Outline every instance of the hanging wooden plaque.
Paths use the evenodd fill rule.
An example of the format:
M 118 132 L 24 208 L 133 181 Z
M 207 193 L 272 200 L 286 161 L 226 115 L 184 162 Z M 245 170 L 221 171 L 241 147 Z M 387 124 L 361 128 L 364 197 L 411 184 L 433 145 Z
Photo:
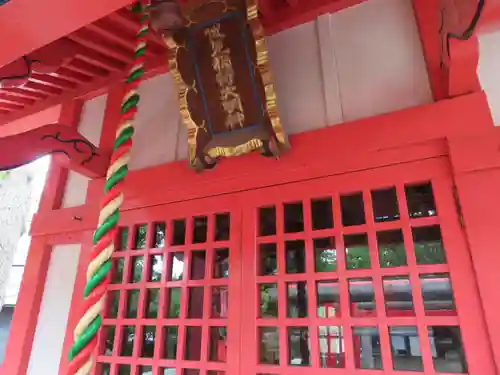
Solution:
M 277 110 L 275 93 L 268 61 L 268 54 L 265 44 L 263 29 L 258 19 L 258 13 L 255 0 L 210 0 L 196 4 L 190 3 L 182 9 L 182 14 L 185 19 L 185 27 L 165 38 L 169 51 L 169 67 L 178 88 L 182 119 L 188 130 L 189 158 L 190 165 L 199 170 L 213 167 L 220 157 L 236 156 L 253 151 L 260 151 L 263 155 L 277 157 L 280 153 L 288 148 L 288 142 L 283 130 Z

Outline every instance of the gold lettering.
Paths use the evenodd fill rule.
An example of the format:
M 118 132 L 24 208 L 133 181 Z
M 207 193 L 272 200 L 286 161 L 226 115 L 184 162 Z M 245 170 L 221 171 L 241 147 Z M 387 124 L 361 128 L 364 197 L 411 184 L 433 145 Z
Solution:
M 223 110 L 226 114 L 225 126 L 229 129 L 233 129 L 237 126 L 243 127 L 245 118 L 241 99 L 237 91 L 234 81 L 235 73 L 232 64 L 229 48 L 224 48 L 224 39 L 226 35 L 220 31 L 220 24 L 216 24 L 204 30 L 204 34 L 208 37 L 212 51 L 212 66 L 216 75 L 216 79 L 220 92 L 220 98 Z

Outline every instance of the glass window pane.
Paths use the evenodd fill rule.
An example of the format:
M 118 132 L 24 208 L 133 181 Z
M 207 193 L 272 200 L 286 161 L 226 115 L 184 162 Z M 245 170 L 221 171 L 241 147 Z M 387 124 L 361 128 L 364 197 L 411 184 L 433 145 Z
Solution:
M 423 365 L 417 328 L 413 326 L 400 326 L 396 327 L 389 327 L 390 340 L 393 365 L 394 370 L 403 371 L 423 371 Z
M 429 334 L 429 339 L 432 352 L 435 371 L 439 373 L 467 373 L 467 366 L 462 343 L 460 328 L 455 326 L 431 326 L 428 328 Z
M 376 316 L 376 309 L 373 282 L 371 278 L 361 278 L 359 279 L 350 279 L 348 282 L 350 302 L 351 312 L 351 316 L 356 317 Z
M 286 273 L 305 273 L 305 244 L 303 240 L 298 240 L 294 241 L 285 241 L 286 261 Z
M 146 318 L 152 319 L 158 317 L 158 309 L 159 293 L 159 289 L 148 289 L 147 292 L 147 297 L 146 314 Z
M 200 375 L 200 370 L 198 369 L 183 369 L 182 375 Z
M 345 367 L 345 346 L 343 336 L 343 330 L 341 326 L 318 326 L 318 333 L 319 359 L 321 368 L 341 368 Z
M 308 308 L 308 302 L 307 304 L 308 296 L 307 286 L 306 282 L 300 281 L 302 282 L 295 282 L 287 283 L 287 316 L 291 318 L 303 318 L 308 316 L 307 310 Z
M 193 280 L 201 280 L 205 278 L 206 255 L 205 251 L 193 251 L 192 253 L 191 264 L 191 268 L 190 279 Z
M 340 198 L 342 217 L 342 222 L 344 226 L 349 226 L 360 225 L 365 224 L 365 218 L 364 205 L 363 200 L 362 193 L 355 193 L 357 194 L 347 195 L 341 196 Z
M 259 245 L 260 259 L 260 275 L 275 275 L 277 272 L 277 248 L 275 243 L 267 243 Z
M 278 365 L 280 363 L 279 350 L 279 343 L 278 328 L 272 327 L 259 327 L 259 363 L 262 364 Z
M 445 251 L 443 245 L 440 229 L 440 227 L 436 225 L 436 226 L 423 227 L 413 228 L 412 230 L 417 264 L 445 264 L 446 262 Z
M 135 326 L 124 326 L 122 332 L 122 334 L 120 356 L 124 356 L 128 357 L 132 356 L 133 352 L 134 341 L 135 335 Z
M 144 225 L 140 225 L 135 227 L 134 244 L 134 249 L 144 249 L 146 246 L 147 226 L 145 223 Z
M 200 361 L 201 357 L 202 328 L 199 326 L 186 327 L 185 352 L 185 359 L 187 360 Z
M 123 282 L 124 266 L 125 262 L 124 258 L 119 257 L 121 258 L 114 258 L 112 262 L 113 262 L 112 280 L 111 281 L 112 284 L 120 284 Z
M 101 363 L 97 365 L 97 375 L 110 375 L 111 370 L 110 365 L 111 364 L 105 363 Z
M 203 308 L 204 292 L 203 287 L 189 287 L 188 290 L 189 299 L 188 302 L 188 312 L 187 317 L 197 319 L 202 318 L 203 314 Z
M 151 255 L 150 258 L 149 280 L 148 281 L 152 282 L 156 282 L 161 281 L 162 276 L 163 272 L 163 255 Z
M 302 202 L 298 202 L 296 203 L 290 203 L 284 204 L 284 227 L 285 233 L 291 233 L 302 232 L 304 229 L 304 222 L 303 209 Z
M 337 257 L 336 250 L 335 241 L 334 237 L 330 237 L 326 238 L 322 238 L 314 239 L 313 242 L 315 258 L 315 272 L 331 272 L 336 271 L 337 267 Z
M 415 316 L 414 310 L 411 285 L 408 276 L 396 276 L 392 277 L 383 277 L 383 287 L 386 311 L 387 317 L 404 316 Z
M 152 247 L 156 248 L 160 248 L 164 247 L 165 241 L 165 235 L 166 225 L 163 221 L 162 223 L 155 223 L 154 225 L 153 242 Z
M 178 220 L 173 220 L 172 224 L 173 230 L 171 235 L 172 237 L 171 241 L 173 246 L 180 245 L 185 245 L 186 223 L 184 219 L 176 219 Z
M 144 326 L 143 329 L 143 335 L 141 357 L 146 358 L 153 358 L 154 354 L 155 339 L 156 333 L 156 327 L 154 326 Z
M 276 234 L 276 210 L 275 205 L 271 207 L 263 207 L 259 209 L 259 236 L 267 236 Z
M 213 269 L 212 276 L 214 279 L 225 278 L 229 278 L 229 248 L 222 248 L 220 249 L 215 249 L 214 256 Z
M 337 280 L 331 281 L 319 281 L 316 283 L 317 303 L 317 316 L 321 318 L 337 317 L 341 317 L 340 301 L 340 297 L 339 284 Z
M 369 253 L 368 239 L 366 234 L 357 234 L 355 235 L 348 235 L 344 236 L 344 243 L 345 247 L 346 261 L 347 269 L 367 269 L 371 268 L 370 251 Z
M 138 307 L 139 295 L 140 295 L 139 290 L 128 290 L 127 293 L 127 303 L 126 314 L 126 318 L 137 318 L 137 311 Z
M 353 340 L 355 364 L 356 368 L 363 369 L 383 369 L 382 362 L 380 340 L 378 328 L 374 327 L 353 327 Z
M 120 251 L 126 249 L 128 245 L 128 234 L 129 232 L 128 227 L 120 227 L 118 232 L 118 238 L 116 246 L 117 251 Z
M 306 327 L 288 327 L 287 331 L 288 333 L 288 361 L 289 365 L 296 366 L 310 366 L 310 346 L 308 328 Z
M 115 327 L 113 326 L 104 326 L 103 329 L 103 335 L 104 341 L 103 354 L 106 356 L 110 356 L 113 354 L 113 350 L 115 337 Z
M 212 293 L 211 300 L 211 318 L 227 318 L 228 300 L 228 286 L 216 286 L 211 289 Z
M 176 369 L 174 368 L 160 368 L 160 370 L 159 375 L 176 375 Z
M 217 241 L 226 241 L 230 239 L 230 216 L 229 212 L 224 214 L 216 214 L 215 217 L 215 229 L 214 240 Z
M 450 278 L 449 274 L 424 274 L 420 275 L 420 281 L 422 294 L 426 315 L 431 315 L 435 316 L 442 315 L 447 316 L 456 314 Z
M 131 277 L 130 282 L 132 283 L 136 283 L 141 282 L 144 269 L 144 257 L 142 256 L 131 257 L 132 262 L 131 267 L 131 274 L 130 272 Z
M 399 220 L 400 217 L 397 199 L 396 190 L 393 186 L 392 188 L 372 191 L 371 193 L 373 209 L 374 219 L 375 222 L 385 222 L 390 221 Z
M 216 362 L 226 362 L 227 354 L 227 331 L 226 327 L 210 327 L 209 331 L 210 335 L 209 340 L 209 360 Z
M 436 207 L 431 183 L 429 181 L 428 183 L 416 185 L 409 185 L 405 186 L 405 190 L 408 209 L 409 214 L 410 218 L 428 217 L 437 215 Z
M 277 284 L 262 284 L 259 286 L 260 300 L 260 318 L 274 318 L 278 317 Z
M 195 243 L 203 243 L 207 241 L 207 233 L 208 219 L 205 215 L 201 217 L 195 217 L 193 220 L 193 238 L 192 242 Z
M 312 229 L 317 230 L 333 228 L 333 222 L 332 201 L 331 197 L 326 199 L 316 200 L 311 200 Z
M 168 291 L 168 299 L 167 318 L 178 318 L 180 315 L 180 306 L 181 288 L 169 288 Z
M 177 354 L 178 332 L 178 326 L 169 326 L 167 327 L 163 327 L 164 331 L 164 338 L 165 342 L 164 347 L 162 358 L 167 359 L 176 359 Z
M 108 294 L 108 306 L 106 318 L 117 318 L 118 314 L 119 303 L 120 295 L 120 291 L 116 290 L 117 291 L 109 291 Z
M 381 267 L 392 267 L 407 266 L 407 260 L 403 237 L 402 230 L 392 230 L 390 231 L 385 231 L 377 232 L 377 238 L 379 257 L 379 262 Z
M 177 281 L 182 280 L 184 271 L 184 253 L 178 252 L 174 253 L 170 253 L 170 262 L 169 281 Z
M 130 365 L 120 364 L 118 367 L 118 375 L 131 375 L 131 367 Z
M 153 375 L 153 371 L 152 366 L 139 366 L 139 375 Z

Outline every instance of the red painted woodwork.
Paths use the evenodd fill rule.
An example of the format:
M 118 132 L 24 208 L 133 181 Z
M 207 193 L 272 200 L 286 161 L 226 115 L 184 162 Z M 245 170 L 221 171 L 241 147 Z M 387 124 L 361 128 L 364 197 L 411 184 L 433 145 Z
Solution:
M 413 0 L 414 11 L 424 52 L 433 95 L 436 100 L 457 96 L 481 90 L 476 71 L 479 57 L 479 49 L 477 37 L 479 26 L 475 27 L 470 34 L 468 31 L 473 24 L 477 10 L 482 8 L 481 17 L 485 11 L 481 6 L 482 0 L 470 0 L 457 2 L 452 0 Z
M 283 156 L 279 162 L 260 158 L 257 154 L 228 160 L 209 173 L 200 176 L 187 169 L 185 160 L 137 171 L 131 171 L 125 185 L 126 200 L 123 206 L 125 210 L 203 197 L 207 195 L 214 196 L 245 189 L 258 188 L 310 178 L 378 167 L 395 163 L 416 160 L 449 154 L 445 139 L 448 134 L 469 135 L 493 127 L 487 101 L 483 92 L 408 109 L 389 114 L 338 125 L 290 137 L 294 152 Z M 89 192 L 93 197 L 86 206 L 75 207 L 57 212 L 38 213 L 32 224 L 31 234 L 38 235 L 79 230 L 93 230 L 97 219 L 99 198 L 104 186 L 104 180 L 93 180 L 89 185 Z M 110 105 L 116 106 L 119 102 L 119 87 L 116 92 Z M 57 219 L 58 215 L 67 223 L 67 227 L 61 228 Z M 74 216 L 80 216 L 82 221 L 66 220 Z M 110 111 L 110 122 L 119 112 Z M 259 173 L 272 168 L 273 174 Z M 203 183 L 204 193 L 196 187 Z M 324 160 L 335 160 L 335 163 L 325 163 Z M 163 186 L 160 191 L 154 186 Z M 414 128 L 420 129 L 416 134 Z
M 64 124 L 47 124 L 27 132 L 8 137 L 0 138 L 0 147 L 3 151 L 0 157 L 0 170 L 8 170 L 28 163 L 35 160 L 40 157 L 49 154 L 54 154 L 53 161 L 87 176 L 94 178 L 106 176 L 105 175 L 109 162 L 109 154 L 96 147 L 84 137 L 75 129 Z
M 452 174 L 446 156 L 431 159 L 259 189 L 127 211 L 122 214 L 121 226 L 128 228 L 128 237 L 113 256 L 116 262 L 123 260 L 122 272 L 114 271 L 115 283 L 110 286 L 110 296 L 119 293 L 117 306 L 108 299 L 108 310 L 100 340 L 99 370 L 109 363 L 113 375 L 123 366 L 130 366 L 131 374 L 137 374 L 141 370 L 159 373 L 160 369 L 198 369 L 204 374 L 209 370 L 217 373 L 253 375 L 257 373 L 314 374 L 320 371 L 318 335 L 318 326 L 343 326 L 343 359 L 339 362 L 349 373 L 354 371 L 362 347 L 351 334 L 351 327 L 378 326 L 383 369 L 381 374 L 392 373 L 389 327 L 417 327 L 424 374 L 435 374 L 427 327 L 432 326 L 460 327 L 469 374 L 495 375 L 482 308 L 470 257 L 454 203 Z M 421 293 L 420 274 L 451 273 L 456 313 L 430 314 L 425 310 Z M 415 315 L 397 317 L 386 314 L 382 276 L 409 275 Z M 446 263 L 420 265 L 415 257 L 411 228 L 423 228 L 439 225 L 446 252 Z M 393 268 L 381 268 L 378 261 L 376 232 L 399 229 L 403 231 L 408 265 Z M 353 317 L 349 307 L 348 279 L 372 277 L 375 294 L 375 313 Z M 432 182 L 437 216 L 412 218 L 407 208 L 405 186 Z M 333 279 L 340 280 L 340 314 L 327 319 L 316 316 L 315 281 Z M 309 327 L 311 365 L 298 367 L 288 365 L 287 327 Z M 367 232 L 371 268 L 347 270 L 343 236 Z M 257 326 L 279 328 L 279 366 L 258 364 Z M 337 271 L 325 273 L 316 273 L 311 239 L 336 236 Z M 371 192 L 392 186 L 396 188 L 399 216 L 394 221 L 375 222 Z M 307 318 L 288 318 L 285 285 L 303 280 L 308 283 Z M 366 224 L 343 226 L 339 196 L 362 191 Z M 278 283 L 278 318 L 258 318 L 260 302 L 257 297 L 257 283 Z M 305 271 L 296 273 L 286 273 L 285 242 L 306 239 Z M 310 200 L 332 198 L 333 228 L 313 229 Z M 262 243 L 277 243 L 277 260 L 278 272 L 274 275 L 259 275 L 258 266 L 261 258 L 257 249 Z M 302 202 L 303 230 L 287 234 L 282 204 Z M 259 207 L 276 206 L 276 233 L 259 237 Z M 229 248 L 229 278 L 217 278 L 213 266 L 215 251 L 222 248 Z M 216 340 L 212 344 L 222 355 L 216 362 L 209 357 L 210 327 L 227 327 L 227 341 Z M 227 318 L 213 318 L 212 311 L 222 312 L 224 304 L 214 299 L 213 288 L 228 285 Z M 230 234 L 228 240 L 215 237 L 217 223 L 215 214 L 230 214 Z M 178 327 L 175 356 L 166 358 L 164 352 L 167 341 L 165 327 Z M 180 264 L 183 274 L 181 279 L 168 277 L 175 267 L 173 254 L 185 254 Z M 169 316 L 171 309 L 171 288 L 180 288 L 179 312 Z M 132 345 L 127 346 L 122 339 L 125 327 L 136 327 Z M 143 344 L 145 328 L 155 331 L 154 343 Z M 147 301 L 146 297 L 151 290 L 159 290 L 157 306 Z M 185 225 L 181 235 L 174 235 L 174 223 L 183 220 Z M 203 289 L 203 300 L 190 297 L 194 287 Z M 138 300 L 127 298 L 133 290 L 138 292 Z M 115 327 L 112 337 L 107 336 L 109 327 Z M 194 357 L 186 358 L 187 351 L 196 352 Z M 197 329 L 187 338 L 188 328 Z M 200 262 L 199 252 L 204 252 L 204 261 Z M 83 266 L 77 279 L 84 278 Z
M 124 78 L 132 61 L 134 50 L 134 40 L 138 25 L 132 14 L 126 9 L 115 10 L 129 3 L 122 0 L 114 0 L 105 4 L 82 4 L 76 0 L 65 1 L 53 0 L 43 5 L 59 11 L 61 21 L 54 24 L 45 19 L 30 13 L 39 8 L 38 2 L 35 6 L 23 4 L 24 0 L 18 0 L 5 5 L 0 9 L 0 35 L 18 35 L 15 39 L 7 37 L 6 44 L 0 54 L 0 70 L 10 74 L 18 71 L 25 72 L 21 57 L 25 55 L 36 58 L 37 54 L 47 60 L 46 52 L 56 50 L 56 58 L 49 63 L 51 74 L 33 73 L 30 79 L 10 80 L 3 83 L 17 86 L 22 83 L 21 87 L 11 87 L 0 89 L 0 126 L 18 119 L 72 99 L 81 97 L 97 90 L 102 90 Z M 315 0 L 304 2 L 278 2 L 274 0 L 260 1 L 262 19 L 265 25 L 265 30 L 267 35 L 313 20 L 322 13 L 339 11 L 362 2 L 364 0 Z M 156 35 L 150 35 L 145 70 L 150 71 L 160 68 L 167 69 L 165 58 L 166 50 L 160 38 Z M 18 20 L 22 20 L 23 36 L 14 30 L 19 24 Z M 65 59 L 66 55 L 75 57 L 69 60 Z
M 78 44 L 66 38 L 62 38 L 27 55 L 24 58 L 20 58 L 0 68 L 0 88 L 17 87 L 25 85 L 28 81 L 28 79 L 32 72 L 39 73 L 53 73 L 66 64 L 79 53 L 83 49 Z M 13 79 L 13 77 L 25 77 L 23 78 L 17 78 Z

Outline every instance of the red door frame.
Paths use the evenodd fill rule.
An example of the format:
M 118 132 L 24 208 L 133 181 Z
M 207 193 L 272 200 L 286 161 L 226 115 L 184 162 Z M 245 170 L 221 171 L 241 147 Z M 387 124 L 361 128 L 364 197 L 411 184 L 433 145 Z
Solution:
M 500 227 L 500 221 L 489 208 L 500 207 L 500 182 L 496 152 L 500 137 L 494 127 L 484 93 L 476 93 L 452 99 L 306 133 L 291 137 L 292 151 L 279 162 L 271 161 L 252 155 L 226 161 L 211 173 L 196 175 L 187 169 L 184 162 L 172 163 L 131 173 L 126 186 L 126 209 L 130 209 L 217 195 L 254 188 L 338 174 L 433 157 L 450 155 L 464 216 L 465 225 L 479 287 L 495 362 L 500 369 L 500 323 L 495 319 L 498 310 L 494 279 L 496 275 L 494 264 L 500 264 L 500 254 L 491 251 L 489 246 L 497 241 L 494 228 Z M 32 236 L 47 236 L 52 244 L 64 237 L 82 238 L 82 234 L 94 229 L 103 182 L 98 180 L 90 184 L 87 203 L 82 206 L 59 210 L 57 205 L 47 204 L 52 209 L 39 211 L 32 225 Z M 11 336 L 8 345 L 6 362 L 2 369 L 1 374 L 24 374 L 31 349 L 32 335 Z M 27 316 L 34 329 L 39 305 L 19 302 L 12 324 L 12 331 L 25 329 Z M 111 108 L 116 105 L 120 87 L 114 87 L 108 101 L 107 116 L 101 141 L 111 139 L 117 122 L 117 114 Z M 450 140 L 462 137 L 466 139 L 467 155 L 479 155 L 483 158 L 465 171 L 456 168 L 453 154 L 462 154 L 464 145 L 455 143 Z M 43 285 L 45 272 L 36 272 L 40 265 L 29 257 L 24 279 L 36 280 Z M 477 205 L 476 192 L 479 187 L 484 198 L 483 205 Z M 72 303 L 70 322 L 74 317 L 78 303 Z M 56 178 L 60 191 L 64 186 L 64 178 Z M 21 287 L 20 301 L 30 294 Z M 82 293 L 77 286 L 73 301 L 77 300 Z M 67 338 L 71 335 L 73 324 L 68 324 Z M 82 280 L 83 269 L 79 269 L 77 280 Z M 481 138 L 471 138 L 470 134 L 484 134 Z M 69 223 L 64 229 L 59 226 L 61 222 Z M 75 216 L 82 217 L 81 221 L 72 220 Z M 261 173 L 272 168 L 273 173 Z M 481 170 L 480 174 L 474 173 L 475 168 Z M 60 372 L 64 371 L 64 360 Z M 49 192 L 49 183 L 45 193 Z
M 469 374 L 496 374 L 489 338 L 484 319 L 474 270 L 464 232 L 460 226 L 457 210 L 453 196 L 454 184 L 448 160 L 445 156 L 421 161 L 401 164 L 244 192 L 241 199 L 244 203 L 243 228 L 253 228 L 243 232 L 243 249 L 254 249 L 259 241 L 278 243 L 278 277 L 257 276 L 257 250 L 243 252 L 243 263 L 253 268 L 253 272 L 243 272 L 245 289 L 250 291 L 250 308 L 243 309 L 243 329 L 242 336 L 252 343 L 258 342 L 256 325 L 279 327 L 279 338 L 281 366 L 257 365 L 258 352 L 255 344 L 242 353 L 242 375 L 253 375 L 257 373 L 294 374 L 313 373 L 317 371 L 345 371 L 350 374 L 359 371 L 354 368 L 355 361 L 350 350 L 344 352 L 346 367 L 342 369 L 318 369 L 317 325 L 343 325 L 345 345 L 347 349 L 355 345 L 350 330 L 351 326 L 378 325 L 382 350 L 383 374 L 402 373 L 392 369 L 388 330 L 388 326 L 409 325 L 418 327 L 425 374 L 435 374 L 431 358 L 431 348 L 427 338 L 426 325 L 460 325 Z M 311 250 L 306 253 L 306 272 L 302 274 L 283 274 L 283 250 L 280 246 L 283 240 L 310 239 L 334 235 L 336 239 L 337 259 L 342 263 L 343 234 L 368 233 L 370 249 L 376 248 L 375 230 L 402 228 L 404 233 L 409 267 L 380 270 L 377 254 L 370 251 L 372 270 L 345 271 L 340 268 L 335 274 L 315 274 Z M 412 184 L 431 180 L 437 208 L 438 216 L 411 220 L 412 226 L 440 225 L 447 258 L 447 265 L 418 266 L 418 272 L 411 239 L 410 220 L 405 201 L 404 184 Z M 433 317 L 425 314 L 422 304 L 417 302 L 421 297 L 419 275 L 423 272 L 445 272 L 451 275 L 454 296 L 458 315 Z M 383 291 L 380 283 L 375 281 L 385 275 L 407 275 L 409 271 L 415 311 L 415 318 L 391 318 L 386 315 Z M 346 277 L 373 277 L 377 310 L 377 317 L 350 318 Z M 289 326 L 310 326 L 311 365 L 317 368 L 282 366 L 287 361 L 285 324 Z M 326 320 L 316 317 L 314 279 L 340 279 L 341 317 Z M 373 217 L 370 190 L 387 188 L 396 185 L 401 221 L 374 224 Z M 341 215 L 338 194 L 346 194 L 363 191 L 367 225 L 338 229 Z M 308 318 L 286 318 L 286 295 L 284 289 L 285 281 L 308 280 Z M 329 197 L 333 195 L 334 229 L 311 233 L 311 210 L 307 202 L 311 199 Z M 278 298 L 280 308 L 278 320 L 258 319 L 258 307 L 257 284 L 259 283 L 279 283 Z M 303 201 L 304 233 L 283 234 L 282 204 Z M 278 236 L 258 238 L 256 234 L 258 220 L 257 207 L 276 206 Z

